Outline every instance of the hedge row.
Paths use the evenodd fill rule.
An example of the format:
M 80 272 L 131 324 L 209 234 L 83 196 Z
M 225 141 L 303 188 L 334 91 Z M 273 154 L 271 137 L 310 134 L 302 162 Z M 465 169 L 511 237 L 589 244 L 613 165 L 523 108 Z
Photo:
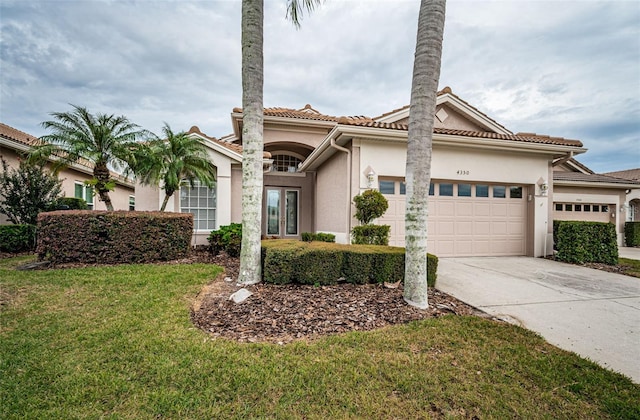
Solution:
M 38 238 L 36 251 L 40 259 L 46 259 L 55 264 L 66 262 L 105 263 L 132 263 L 179 259 L 189 255 L 193 225 L 193 215 L 188 213 L 117 211 L 113 212 L 72 210 L 43 213 L 38 215 Z
M 289 240 L 268 240 L 262 242 L 262 266 L 263 279 L 266 283 L 281 284 L 293 283 L 326 285 L 335 284 L 341 277 L 346 282 L 358 284 L 402 281 L 404 278 L 405 248 L 382 246 L 358 245 L 347 245 L 319 242 L 305 242 Z M 430 287 L 435 286 L 438 258 L 428 253 L 427 274 L 427 280 Z
M 557 231 L 555 237 L 557 252 L 557 259 L 565 262 L 581 264 L 591 262 L 613 265 L 618 264 L 618 254 L 617 237 L 614 224 L 610 223 L 575 221 L 560 221 L 553 225 Z
M 378 225 L 366 224 L 368 225 L 355 226 L 352 230 L 352 244 L 375 245 L 388 245 L 389 241 L 390 227 L 389 225 Z
M 36 230 L 36 226 L 27 224 L 22 224 L 18 225 L 0 225 L 0 252 L 17 253 L 27 251 L 31 251 L 35 248 Z
M 640 247 L 640 221 L 633 222 L 625 222 L 625 242 L 626 246 L 631 247 Z
M 333 234 L 320 232 L 316 233 L 307 232 L 303 232 L 301 236 L 302 240 L 306 242 L 318 241 L 323 242 L 331 242 L 331 243 L 335 242 L 335 235 Z

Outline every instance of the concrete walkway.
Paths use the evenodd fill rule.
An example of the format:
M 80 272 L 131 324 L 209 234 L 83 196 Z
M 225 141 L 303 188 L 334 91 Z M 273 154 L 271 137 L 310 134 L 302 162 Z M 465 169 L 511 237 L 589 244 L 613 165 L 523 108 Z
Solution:
M 487 312 L 541 334 L 548 342 L 566 350 L 572 351 L 605 367 L 622 373 L 632 378 L 634 382 L 640 383 L 640 279 L 538 258 L 518 257 L 474 257 L 470 258 L 443 258 L 439 260 L 437 288 Z
M 624 258 L 638 260 L 640 260 L 640 247 L 620 247 L 619 250 L 619 257 Z

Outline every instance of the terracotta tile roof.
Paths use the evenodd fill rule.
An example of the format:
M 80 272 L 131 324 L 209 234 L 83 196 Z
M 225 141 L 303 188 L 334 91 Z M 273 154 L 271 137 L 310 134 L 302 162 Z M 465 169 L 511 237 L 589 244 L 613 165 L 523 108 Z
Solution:
M 209 136 L 205 134 L 200 131 L 199 127 L 193 125 L 187 133 L 190 134 L 197 134 L 208 139 L 209 140 L 238 154 L 242 155 L 243 151 L 242 146 L 237 144 L 223 141 L 219 140 L 214 137 Z M 266 159 L 270 159 L 272 155 L 268 152 L 264 151 L 262 156 Z
M 565 146 L 582 147 L 583 145 L 581 141 L 577 140 L 566 139 L 561 137 L 553 137 L 546 135 L 541 135 L 533 133 L 501 134 L 489 132 L 483 132 L 442 128 L 434 128 L 434 133 L 437 134 L 461 136 L 479 138 L 483 138 L 533 143 L 559 145 Z M 352 120 L 345 118 L 340 118 L 338 124 L 359 126 L 395 130 L 408 131 L 408 124 L 372 122 L 364 122 Z
M 575 172 L 553 171 L 553 177 L 554 181 L 561 181 L 584 182 L 596 183 L 619 184 L 627 185 L 632 184 L 637 184 L 640 188 L 640 182 L 626 179 L 618 178 L 610 176 L 598 174 L 587 174 L 579 172 Z
M 457 95 L 453 93 L 451 88 L 448 85 L 441 90 L 437 92 L 437 96 L 441 96 L 445 94 L 448 94 L 454 97 L 459 101 L 463 103 L 489 120 L 500 127 L 505 128 L 504 126 L 493 119 L 477 108 L 461 98 Z M 409 108 L 411 105 L 407 105 L 396 109 L 373 118 L 373 120 L 377 120 Z
M 33 136 L 12 127 L 0 122 L 0 135 L 4 137 L 22 144 L 30 146 L 34 146 L 40 144 L 40 140 Z
M 313 120 L 318 121 L 337 122 L 339 118 L 347 118 L 359 121 L 372 121 L 370 117 L 362 116 L 338 117 L 323 114 L 314 109 L 310 104 L 306 104 L 304 108 L 298 109 L 285 108 L 281 107 L 264 108 L 264 116 L 276 117 L 300 119 Z M 234 108 L 233 113 L 242 113 L 242 108 Z
M 615 177 L 629 180 L 634 181 L 640 181 L 640 168 L 637 168 L 633 169 L 604 173 L 603 175 L 611 176 Z

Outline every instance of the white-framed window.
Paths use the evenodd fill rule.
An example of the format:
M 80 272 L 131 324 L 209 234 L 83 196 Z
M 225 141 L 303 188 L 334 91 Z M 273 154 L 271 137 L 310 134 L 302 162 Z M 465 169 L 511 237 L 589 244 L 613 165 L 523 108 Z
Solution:
M 192 213 L 194 216 L 194 230 L 212 230 L 216 229 L 216 210 L 217 200 L 216 187 L 210 188 L 196 180 L 193 187 L 193 189 L 188 181 L 184 181 L 180 189 L 180 211 L 184 213 Z
M 131 195 L 129 196 L 128 205 L 129 211 L 135 211 L 135 196 Z
M 280 151 L 276 152 L 272 155 L 273 163 L 273 171 L 278 172 L 282 172 L 293 173 L 297 172 L 298 165 L 304 160 L 303 156 L 290 152 L 284 152 Z
M 75 189 L 74 192 L 74 197 L 83 199 L 87 202 L 88 209 L 93 210 L 94 208 L 94 196 L 93 187 L 86 185 L 81 181 L 75 181 L 74 184 Z

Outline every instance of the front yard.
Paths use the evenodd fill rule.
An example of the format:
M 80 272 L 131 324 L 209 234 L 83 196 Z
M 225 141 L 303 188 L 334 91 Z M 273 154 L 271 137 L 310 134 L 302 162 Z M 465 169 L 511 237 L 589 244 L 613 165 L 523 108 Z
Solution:
M 221 269 L 205 264 L 145 265 L 77 268 L 28 272 L 15 271 L 15 267 L 27 257 L 0 260 L 0 419 L 47 418 L 174 418 L 178 419 L 245 418 L 499 418 L 640 418 L 640 388 L 628 379 L 550 345 L 534 333 L 515 326 L 471 316 L 446 316 L 364 332 L 354 332 L 285 344 L 245 344 L 209 336 L 190 323 L 190 305 L 203 286 L 215 278 Z

